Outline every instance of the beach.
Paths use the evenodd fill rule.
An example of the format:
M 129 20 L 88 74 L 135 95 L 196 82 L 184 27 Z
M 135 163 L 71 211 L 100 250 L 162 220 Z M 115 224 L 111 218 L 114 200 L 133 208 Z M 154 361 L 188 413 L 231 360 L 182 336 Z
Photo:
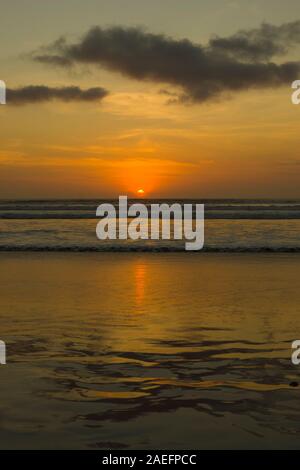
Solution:
M 300 79 L 300 1 L 189 1 L 101 0 L 46 2 L 31 0 L 27 2 L 1 2 L 2 32 L 0 95 L 1 142 L 0 159 L 0 450 L 12 450 L 12 458 L 27 458 L 14 450 L 79 450 L 85 466 L 91 454 L 99 465 L 120 465 L 135 468 L 140 465 L 202 464 L 202 450 L 300 449 L 300 166 L 299 143 Z M 61 453 L 52 457 L 60 463 Z
M 5 449 L 27 448 L 44 449 L 133 449 L 299 448 L 299 387 L 291 387 L 291 382 L 300 382 L 300 367 L 291 364 L 291 342 L 300 338 L 300 266 L 298 253 L 111 253 L 55 253 L 1 252 L 0 291 L 0 338 L 7 344 L 7 365 L 1 366 L 0 409 L 0 448 Z

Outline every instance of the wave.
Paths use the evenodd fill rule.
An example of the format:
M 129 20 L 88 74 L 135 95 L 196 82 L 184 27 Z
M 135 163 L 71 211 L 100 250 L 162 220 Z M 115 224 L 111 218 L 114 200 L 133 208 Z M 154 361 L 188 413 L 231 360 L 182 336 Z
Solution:
M 256 211 L 231 211 L 217 212 L 205 210 L 205 219 L 221 219 L 236 220 L 269 220 L 300 219 L 300 211 Z M 22 213 L 18 212 L 14 213 L 5 213 L 3 211 L 0 215 L 0 219 L 7 220 L 56 220 L 58 219 L 63 220 L 100 219 L 93 213 L 71 213 L 33 213 L 35 212 L 27 213 Z
M 135 252 L 139 253 L 143 252 L 156 253 L 174 253 L 183 252 L 188 254 L 215 253 L 300 253 L 300 246 L 295 247 L 283 246 L 272 247 L 270 246 L 241 246 L 221 247 L 207 246 L 198 251 L 186 251 L 184 246 L 148 246 L 144 245 L 136 246 L 121 245 L 115 246 L 111 245 L 107 246 L 102 245 L 96 246 L 83 246 L 75 245 L 71 246 L 53 245 L 41 245 L 37 246 L 27 245 L 0 245 L 0 252 L 75 252 L 73 253 L 82 252 L 88 253 L 103 252 Z
M 205 206 L 205 219 L 300 219 L 300 200 L 265 200 L 217 199 L 181 199 L 176 200 L 172 199 L 145 199 L 141 200 L 129 199 L 128 204 L 139 202 L 144 203 L 149 211 L 151 204 L 159 204 L 164 203 L 171 204 L 176 203 L 184 204 L 186 203 L 193 204 L 193 209 L 197 203 L 203 203 Z M 105 202 L 113 204 L 117 211 L 119 202 L 114 199 L 103 200 L 46 200 L 37 201 L 24 200 L 12 201 L 4 200 L 0 201 L 0 219 L 95 219 L 98 205 Z

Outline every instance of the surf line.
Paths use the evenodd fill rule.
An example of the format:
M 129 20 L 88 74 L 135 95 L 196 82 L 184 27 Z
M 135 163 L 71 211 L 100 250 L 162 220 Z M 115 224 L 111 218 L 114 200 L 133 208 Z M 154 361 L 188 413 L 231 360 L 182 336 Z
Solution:
M 180 203 L 174 203 L 170 204 L 164 203 L 158 204 L 153 202 L 148 210 L 149 204 L 137 203 L 133 203 L 128 208 L 128 200 L 127 196 L 119 196 L 118 216 L 115 206 L 110 203 L 103 203 L 99 205 L 96 212 L 96 216 L 102 218 L 97 225 L 96 232 L 98 239 L 103 240 L 125 240 L 129 239 L 134 240 L 148 240 L 150 230 L 150 240 L 169 240 L 172 238 L 175 240 L 185 240 L 185 250 L 191 251 L 200 250 L 204 247 L 204 204 Z M 130 218 L 130 222 L 128 224 L 128 218 Z

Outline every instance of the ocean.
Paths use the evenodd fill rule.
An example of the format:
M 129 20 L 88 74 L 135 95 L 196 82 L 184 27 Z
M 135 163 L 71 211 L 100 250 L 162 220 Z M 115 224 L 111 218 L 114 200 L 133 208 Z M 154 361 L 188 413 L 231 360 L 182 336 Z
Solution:
M 95 233 L 97 223 L 96 212 L 98 205 L 104 202 L 109 202 L 117 205 L 116 200 L 77 200 L 5 201 L 1 200 L 0 205 L 0 250 L 5 251 L 147 251 L 184 251 L 184 241 L 171 239 L 155 241 L 151 240 L 126 241 L 114 240 L 99 241 Z M 236 200 L 183 200 L 177 202 L 184 203 L 203 203 L 205 207 L 205 236 L 204 251 L 223 252 L 295 252 L 300 251 L 300 200 Z M 168 200 L 159 201 L 151 200 L 142 200 L 149 207 L 150 203 L 165 202 L 171 204 L 176 201 Z
M 257 449 L 299 449 L 300 419 L 299 397 L 300 385 L 300 367 L 291 363 L 292 342 L 300 338 L 299 201 L 212 201 L 205 202 L 205 250 L 198 252 L 183 252 L 182 241 L 102 242 L 96 238 L 96 207 L 102 201 L 2 201 L 0 209 L 0 338 L 7 346 L 7 365 L 0 365 L 0 449 L 7 449 Z

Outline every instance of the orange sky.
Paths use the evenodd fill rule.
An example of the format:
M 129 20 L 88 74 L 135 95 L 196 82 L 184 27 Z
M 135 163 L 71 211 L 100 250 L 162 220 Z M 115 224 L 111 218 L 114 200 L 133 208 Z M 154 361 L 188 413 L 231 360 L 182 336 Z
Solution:
M 41 23 L 31 38 L 29 31 L 32 19 L 28 12 L 16 20 L 21 24 L 8 50 L 1 53 L 1 77 L 9 87 L 46 83 L 52 86 L 76 85 L 85 88 L 104 85 L 111 93 L 100 103 L 65 103 L 57 101 L 23 106 L 0 106 L 0 198 L 116 197 L 120 194 L 136 195 L 138 189 L 143 189 L 147 197 L 300 197 L 300 171 L 299 144 L 300 106 L 291 105 L 291 90 L 289 86 L 276 89 L 244 91 L 222 100 L 194 105 L 168 103 L 168 97 L 160 92 L 165 84 L 140 82 L 106 70 L 85 70 L 81 67 L 73 71 L 48 67 L 32 62 L 22 55 L 56 39 L 60 33 L 80 34 L 95 21 L 88 17 L 80 24 L 79 15 L 72 23 L 52 23 L 43 31 L 42 25 L 46 25 L 46 14 L 37 9 Z M 199 39 L 203 40 L 215 33 L 231 34 L 239 28 L 230 17 L 229 5 L 223 23 L 210 20 Z M 238 14 L 240 27 L 256 27 L 267 13 L 263 10 L 250 13 L 241 9 Z M 139 22 L 159 31 L 164 30 L 155 1 L 151 17 L 147 13 L 146 6 Z M 190 36 L 193 41 L 197 35 L 192 11 L 185 15 L 185 24 L 177 27 L 179 37 Z M 175 11 L 174 25 L 170 34 L 176 35 L 175 26 L 179 25 L 180 13 Z M 111 10 L 106 10 L 106 23 L 115 19 Z M 279 22 L 279 18 L 272 17 L 275 13 L 270 12 L 267 20 Z M 4 34 L 9 38 L 11 33 L 7 30 Z M 124 15 L 123 23 L 130 22 Z M 291 81 L 300 77 L 291 77 Z

